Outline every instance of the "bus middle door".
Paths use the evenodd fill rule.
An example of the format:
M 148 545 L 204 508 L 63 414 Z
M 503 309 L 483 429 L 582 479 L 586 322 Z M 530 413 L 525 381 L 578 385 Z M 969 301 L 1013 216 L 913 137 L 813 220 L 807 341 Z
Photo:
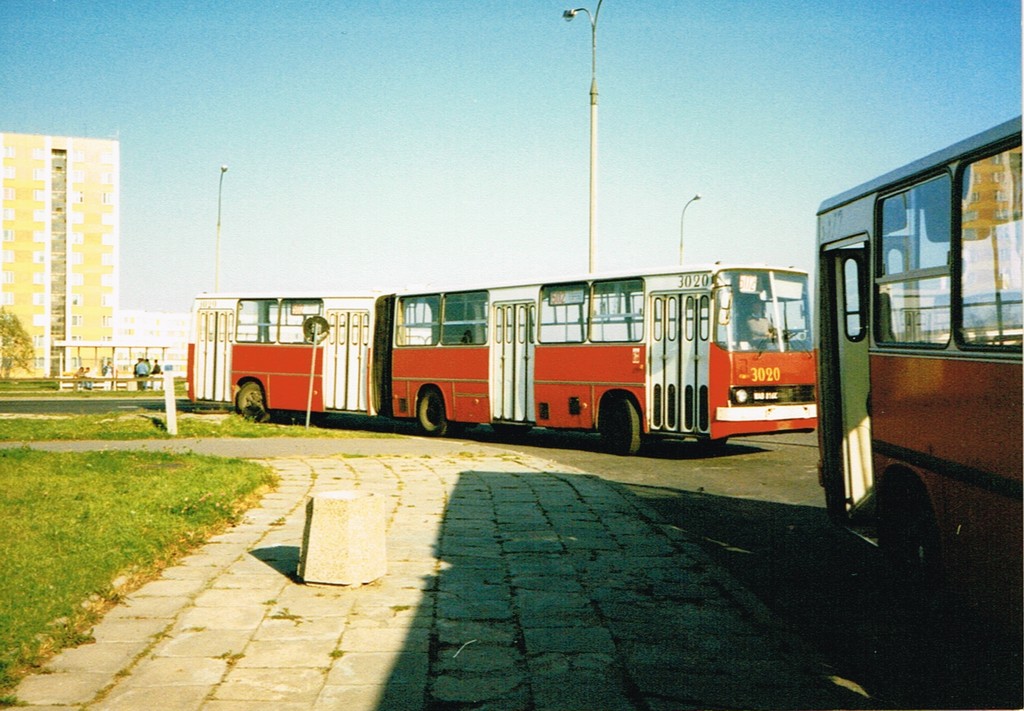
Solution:
M 707 365 L 710 319 L 710 301 L 707 294 L 687 292 L 652 295 L 653 329 L 651 343 L 649 428 L 654 432 L 664 432 L 701 434 L 709 431 Z
M 494 304 L 491 334 L 491 420 L 502 422 L 532 422 L 534 415 L 534 315 L 536 307 L 535 302 L 507 302 Z
M 361 310 L 330 310 L 325 314 L 330 327 L 328 337 L 323 346 L 324 403 L 325 409 L 334 409 L 347 411 L 366 412 L 368 407 L 366 387 L 367 382 L 366 373 L 370 334 L 369 323 L 369 312 Z

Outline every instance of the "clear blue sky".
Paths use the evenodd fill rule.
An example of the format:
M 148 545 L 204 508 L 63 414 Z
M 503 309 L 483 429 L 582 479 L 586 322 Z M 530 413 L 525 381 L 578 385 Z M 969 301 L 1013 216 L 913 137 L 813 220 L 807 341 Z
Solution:
M 436 281 L 506 281 L 585 272 L 587 266 L 590 32 L 586 16 L 565 23 L 561 0 L 406 0 L 178 2 L 78 0 L 0 0 L 0 131 L 120 138 L 122 167 L 122 307 L 186 311 L 196 293 L 213 289 L 219 165 L 225 164 L 221 290 L 318 289 L 344 291 Z M 597 69 L 600 96 L 597 266 L 601 271 L 677 263 L 680 209 L 697 192 L 704 196 L 685 213 L 686 261 L 741 260 L 813 267 L 816 209 L 822 199 L 1021 113 L 1021 21 L 1019 0 L 818 0 L 811 2 L 681 1 L 650 3 L 605 0 L 599 15 Z

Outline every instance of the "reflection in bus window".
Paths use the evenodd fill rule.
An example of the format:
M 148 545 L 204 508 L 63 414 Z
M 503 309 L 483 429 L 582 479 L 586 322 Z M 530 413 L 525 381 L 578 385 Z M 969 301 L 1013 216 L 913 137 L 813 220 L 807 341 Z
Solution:
M 888 342 L 940 345 L 948 343 L 950 332 L 949 290 L 950 208 L 950 181 L 944 176 L 920 184 L 883 200 L 881 206 L 882 264 L 877 286 L 879 309 L 878 340 Z
M 541 343 L 577 343 L 585 341 L 589 296 L 587 283 L 544 286 L 541 291 L 540 338 Z
M 467 344 L 477 345 L 486 344 L 487 338 L 488 292 L 484 291 L 479 292 L 446 294 L 444 298 L 441 339 L 442 345 Z
M 974 162 L 965 171 L 962 178 L 962 223 L 961 274 L 962 325 L 959 331 L 960 341 L 966 345 L 1021 348 L 1024 329 L 1022 322 L 1022 256 L 1021 148 L 1017 148 Z
M 412 297 L 405 297 L 399 300 L 398 321 L 396 332 L 396 344 L 402 346 L 435 345 L 439 342 L 440 324 L 440 295 L 431 295 Z
M 643 336 L 643 281 L 639 279 L 595 283 L 593 287 L 593 311 L 591 323 L 590 340 L 596 342 L 639 342 Z

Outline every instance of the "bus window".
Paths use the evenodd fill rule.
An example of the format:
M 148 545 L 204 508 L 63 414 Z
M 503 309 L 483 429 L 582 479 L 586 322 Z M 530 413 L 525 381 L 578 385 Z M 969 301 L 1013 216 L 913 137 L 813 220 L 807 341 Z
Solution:
M 402 346 L 438 345 L 440 329 L 440 295 L 434 295 L 401 298 L 398 309 L 398 321 L 396 335 L 396 344 Z
M 591 318 L 590 340 L 594 342 L 637 342 L 643 339 L 643 281 L 639 279 L 595 283 L 593 287 L 593 312 Z
M 843 289 L 844 293 L 843 306 L 845 329 L 845 334 L 848 340 L 855 342 L 861 341 L 864 337 L 866 332 L 862 307 L 862 302 L 860 286 L 861 282 L 861 266 L 859 261 L 852 257 L 847 257 L 843 262 Z
M 283 299 L 281 303 L 278 342 L 283 343 L 305 343 L 305 337 L 303 331 L 303 324 L 308 317 L 322 315 L 323 309 L 323 304 L 321 300 L 302 299 Z
M 585 338 L 589 296 L 587 283 L 544 286 L 541 291 L 540 338 L 541 343 L 582 343 Z
M 879 309 L 878 339 L 882 342 L 941 345 L 948 343 L 950 334 L 949 292 L 950 206 L 950 182 L 948 176 L 941 176 L 884 199 L 881 204 L 881 253 L 880 276 L 876 282 Z
M 276 299 L 261 299 L 257 300 L 239 300 L 236 338 L 236 342 L 265 343 L 271 343 L 274 339 L 274 331 L 276 327 L 276 309 L 277 303 Z
M 446 345 L 467 344 L 480 345 L 487 342 L 487 333 L 488 292 L 479 292 L 446 294 L 444 298 L 441 337 L 442 344 Z
M 590 340 L 601 343 L 616 342 L 635 342 L 643 339 L 643 280 L 631 279 L 620 282 L 599 282 L 594 285 L 594 311 L 591 316 L 590 331 Z
M 962 205 L 961 288 L 962 322 L 959 332 L 960 341 L 968 346 L 1009 347 L 1021 348 L 1024 326 L 1022 322 L 1022 293 L 1021 148 L 1017 148 L 971 163 L 962 175 Z

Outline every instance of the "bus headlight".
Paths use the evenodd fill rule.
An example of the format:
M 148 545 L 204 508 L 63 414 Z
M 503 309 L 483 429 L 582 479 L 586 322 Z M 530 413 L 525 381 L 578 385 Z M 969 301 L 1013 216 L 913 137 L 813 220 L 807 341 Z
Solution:
M 750 395 L 746 389 L 740 388 L 736 388 L 733 393 L 733 396 L 736 403 L 740 405 L 746 404 L 749 400 Z

